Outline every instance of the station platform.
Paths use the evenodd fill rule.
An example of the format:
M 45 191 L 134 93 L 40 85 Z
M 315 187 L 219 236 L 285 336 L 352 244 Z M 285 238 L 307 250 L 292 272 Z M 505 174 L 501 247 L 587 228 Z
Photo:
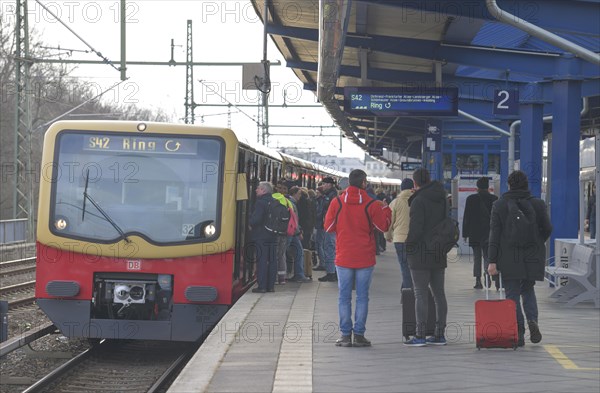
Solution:
M 543 392 L 600 392 L 600 312 L 592 303 L 566 308 L 549 297 L 553 289 L 540 281 L 536 285 L 542 343 L 532 345 L 526 331 L 526 345 L 518 349 L 476 349 L 474 337 L 474 301 L 485 298 L 485 291 L 473 289 L 472 264 L 468 255 L 460 256 L 451 252 L 446 275 L 446 292 L 448 303 L 447 346 L 404 347 L 401 332 L 400 271 L 393 246 L 378 257 L 371 286 L 366 335 L 373 347 L 359 348 L 336 347 L 334 343 L 338 336 L 337 283 L 322 283 L 315 279 L 323 274 L 315 271 L 313 283 L 277 285 L 275 293 L 257 294 L 249 292 L 243 296 L 220 322 L 169 389 L 170 393 L 209 392 Z M 490 298 L 498 297 L 497 291 L 493 290 Z

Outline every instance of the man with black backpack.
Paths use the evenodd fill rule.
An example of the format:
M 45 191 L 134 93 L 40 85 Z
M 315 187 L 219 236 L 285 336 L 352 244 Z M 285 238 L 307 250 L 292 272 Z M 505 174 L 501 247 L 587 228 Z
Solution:
M 475 278 L 475 289 L 482 289 L 483 287 L 481 280 L 482 270 L 482 255 L 486 269 L 488 262 L 488 256 L 487 252 L 489 232 L 489 227 L 492 204 L 499 198 L 489 192 L 489 181 L 487 176 L 483 176 L 477 180 L 477 193 L 468 196 L 466 200 L 462 226 L 462 235 L 464 239 L 469 241 L 469 245 L 472 249 L 474 262 L 473 269 L 473 275 Z M 487 288 L 491 284 L 487 278 L 487 273 L 485 283 Z M 498 289 L 499 283 L 496 279 L 496 286 Z
M 447 249 L 450 242 L 442 243 L 438 240 L 432 242 L 433 238 L 440 239 L 433 234 L 435 228 L 448 217 L 448 203 L 444 187 L 439 181 L 431 181 L 429 172 L 424 168 L 419 168 L 413 174 L 413 180 L 417 191 L 409 198 L 410 214 L 409 230 L 405 244 L 408 262 L 412 276 L 415 300 L 416 328 L 416 335 L 403 345 L 418 347 L 428 345 L 446 345 L 445 333 L 447 313 L 447 304 L 444 287 L 445 275 L 445 270 L 447 266 Z M 426 330 L 429 302 L 428 295 L 430 287 L 434 299 L 436 310 L 436 320 L 434 336 L 426 338 Z
M 502 280 L 506 293 L 506 298 L 513 300 L 516 304 L 518 335 L 518 346 L 523 346 L 525 328 L 523 310 L 527 319 L 530 332 L 530 339 L 532 343 L 539 343 L 542 338 L 538 324 L 538 307 L 534 287 L 536 281 L 544 281 L 546 247 L 545 243 L 552 231 L 552 227 L 544 201 L 531 195 L 528 186 L 528 179 L 524 172 L 518 170 L 511 173 L 508 178 L 509 191 L 503 194 L 499 200 L 494 203 L 491 215 L 489 243 L 489 262 L 488 271 L 491 276 L 502 272 Z M 521 308 L 521 297 L 524 302 Z

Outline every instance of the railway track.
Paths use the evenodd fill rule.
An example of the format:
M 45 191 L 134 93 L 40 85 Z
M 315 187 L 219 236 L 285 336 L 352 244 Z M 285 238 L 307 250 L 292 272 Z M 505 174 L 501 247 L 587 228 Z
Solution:
M 61 392 L 66 393 L 119 391 L 144 392 L 156 392 L 168 385 L 198 347 L 187 343 L 182 343 L 151 341 L 109 341 L 105 340 L 77 356 L 53 371 L 24 391 L 28 393 L 37 392 Z
M 34 292 L 35 288 L 35 281 L 28 281 L 28 282 L 12 285 L 4 287 L 0 287 L 0 299 L 8 299 L 9 310 L 10 309 L 24 305 L 32 304 L 35 300 L 35 296 Z
M 30 273 L 35 272 L 36 268 L 35 264 L 36 260 L 35 256 L 30 258 L 27 258 L 16 260 L 4 262 L 0 262 L 0 278 Z

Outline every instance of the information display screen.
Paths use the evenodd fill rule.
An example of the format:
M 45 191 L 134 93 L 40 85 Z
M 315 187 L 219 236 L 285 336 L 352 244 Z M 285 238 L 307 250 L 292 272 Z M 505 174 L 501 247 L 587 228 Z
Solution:
M 390 116 L 458 116 L 458 88 L 435 88 L 381 87 L 377 88 L 369 87 L 344 87 L 344 112 L 355 115 Z

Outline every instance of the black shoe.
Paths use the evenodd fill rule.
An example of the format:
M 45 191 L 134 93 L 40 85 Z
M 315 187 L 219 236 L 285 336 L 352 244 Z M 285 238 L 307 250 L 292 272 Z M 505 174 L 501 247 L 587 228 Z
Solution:
M 288 280 L 288 281 L 292 282 L 303 283 L 312 282 L 312 279 L 306 277 L 294 276 L 293 277 Z
M 528 321 L 528 323 L 530 334 L 530 339 L 532 343 L 539 343 L 542 339 L 542 335 L 539 329 L 537 322 L 533 321 Z
M 475 284 L 473 288 L 476 289 L 482 289 L 483 287 L 483 286 L 480 279 L 477 279 Z
M 274 289 L 275 288 L 271 289 L 267 289 L 266 293 L 267 292 L 275 292 Z
M 318 267 L 313 268 L 313 271 L 323 271 L 327 270 L 325 268 L 321 266 L 316 266 Z
M 352 342 L 351 335 L 342 335 L 335 343 L 336 346 L 347 347 L 352 347 Z
M 353 347 L 367 347 L 371 346 L 371 342 L 362 335 L 356 335 L 355 333 L 354 338 Z
M 327 273 L 326 275 L 319 278 L 318 280 L 321 282 L 330 282 L 337 281 L 337 275 L 334 273 Z
M 255 288 L 251 290 L 253 291 L 251 292 L 256 293 L 266 293 L 266 290 L 258 288 Z
M 318 280 L 322 282 L 336 282 L 338 281 L 336 273 L 329 273 L 324 276 L 319 278 Z

